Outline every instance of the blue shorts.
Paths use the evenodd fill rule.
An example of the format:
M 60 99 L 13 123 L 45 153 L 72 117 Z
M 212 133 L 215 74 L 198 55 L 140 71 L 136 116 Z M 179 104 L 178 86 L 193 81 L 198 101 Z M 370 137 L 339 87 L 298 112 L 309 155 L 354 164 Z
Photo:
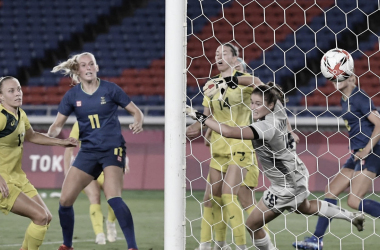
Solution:
M 80 149 L 74 161 L 73 166 L 95 177 L 93 179 L 97 179 L 102 172 L 105 167 L 110 166 L 118 166 L 124 170 L 125 166 L 125 161 L 126 153 L 125 146 L 105 151 L 100 151 L 86 150 Z
M 360 165 L 361 160 L 354 161 L 354 154 L 359 150 L 355 150 L 354 152 L 344 165 L 343 168 L 347 168 L 352 169 L 355 171 L 360 171 L 366 169 L 371 172 L 375 173 L 377 177 L 378 176 L 380 175 L 380 145 L 378 144 L 373 148 L 373 152 L 368 155 L 365 159 L 364 161 L 364 165 Z

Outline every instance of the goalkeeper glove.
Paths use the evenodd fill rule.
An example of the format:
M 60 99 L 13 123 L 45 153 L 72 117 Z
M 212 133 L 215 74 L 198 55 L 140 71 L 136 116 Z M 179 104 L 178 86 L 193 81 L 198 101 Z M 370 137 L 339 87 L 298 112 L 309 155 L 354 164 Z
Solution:
M 226 93 L 228 87 L 235 89 L 237 88 L 238 80 L 239 79 L 235 76 L 231 76 L 233 77 L 220 78 L 212 79 L 207 82 L 203 88 L 204 94 L 209 97 L 211 98 L 217 94 L 219 91 L 221 96 L 217 99 L 223 100 Z
M 204 114 L 199 112 L 191 107 L 192 106 L 186 105 L 186 115 L 190 116 L 192 119 L 197 121 L 203 125 L 204 125 L 205 120 L 209 117 L 205 115 Z

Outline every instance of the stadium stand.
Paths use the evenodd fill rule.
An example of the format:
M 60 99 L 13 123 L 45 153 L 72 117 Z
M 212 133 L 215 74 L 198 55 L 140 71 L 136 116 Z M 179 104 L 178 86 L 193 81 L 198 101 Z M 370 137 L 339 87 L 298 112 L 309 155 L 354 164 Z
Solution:
M 203 97 L 199 88 L 209 77 L 217 73 L 212 64 L 215 48 L 221 43 L 233 40 L 238 41 L 242 55 L 250 67 L 264 82 L 274 80 L 283 87 L 289 98 L 288 106 L 334 106 L 339 104 L 339 100 L 332 95 L 321 102 L 321 94 L 331 93 L 331 88 L 322 77 L 313 75 L 319 73 L 319 61 L 323 52 L 335 46 L 335 33 L 337 33 L 338 46 L 352 53 L 356 63 L 356 69 L 365 90 L 378 102 L 377 89 L 380 64 L 376 52 L 378 48 L 379 21 L 380 17 L 379 11 L 369 16 L 370 31 L 366 31 L 368 15 L 377 7 L 373 4 L 359 4 L 359 8 L 351 1 L 337 1 L 338 7 L 331 8 L 336 1 L 331 0 L 318 2 L 319 7 L 315 6 L 315 1 L 307 0 L 296 1 L 285 0 L 280 2 L 260 1 L 244 6 L 245 22 L 241 22 L 243 18 L 243 6 L 237 2 L 227 2 L 222 5 L 217 1 L 204 1 L 201 6 L 199 1 L 189 1 L 188 6 L 188 35 L 194 34 L 188 41 L 188 99 L 196 105 L 200 105 Z M 80 16 L 72 6 L 77 3 L 73 0 L 63 1 L 40 1 L 4 0 L 0 13 L 0 75 L 16 75 L 25 87 L 24 104 L 36 105 L 43 104 L 56 105 L 68 89 L 71 82 L 69 78 L 50 73 L 52 67 L 72 54 L 87 51 L 94 53 L 101 68 L 100 77 L 117 83 L 127 92 L 138 105 L 164 105 L 164 79 L 165 71 L 164 54 L 165 50 L 164 35 L 164 2 L 156 0 L 136 1 L 113 0 L 107 1 L 96 1 L 84 0 L 79 3 L 86 7 Z M 148 115 L 163 115 L 163 111 L 154 110 Z M 298 17 L 305 14 L 306 22 Z M 322 45 L 329 40 L 330 47 Z M 325 28 L 325 20 L 331 29 Z M 201 15 L 203 11 L 209 19 Z

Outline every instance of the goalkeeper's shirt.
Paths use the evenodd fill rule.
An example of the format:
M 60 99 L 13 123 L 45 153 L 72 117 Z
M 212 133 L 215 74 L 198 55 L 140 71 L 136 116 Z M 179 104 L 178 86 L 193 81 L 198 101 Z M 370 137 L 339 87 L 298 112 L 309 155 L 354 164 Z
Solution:
M 253 123 L 250 126 L 253 130 L 257 132 L 258 139 L 252 140 L 257 156 L 260 162 L 266 177 L 270 180 L 271 184 L 281 187 L 295 187 L 300 184 L 296 182 L 304 177 L 308 178 L 309 173 L 306 167 L 297 154 L 294 146 L 290 140 L 289 142 L 289 133 L 287 127 L 287 117 L 285 109 L 278 100 L 273 112 L 268 114 L 264 118 Z
M 220 123 L 235 127 L 238 126 L 243 127 L 248 126 L 251 122 L 250 97 L 253 89 L 250 87 L 240 85 L 235 89 L 227 88 L 227 92 L 223 101 L 218 100 L 220 93 L 217 94 L 212 98 L 205 96 L 202 105 L 207 108 L 209 108 L 214 119 Z M 233 152 L 249 152 L 253 151 L 252 143 L 250 140 L 232 139 L 224 137 L 212 130 L 210 144 L 212 154 L 229 155 Z M 249 74 L 243 73 L 235 70 L 232 76 L 250 76 Z M 217 78 L 221 76 L 218 75 L 212 78 Z

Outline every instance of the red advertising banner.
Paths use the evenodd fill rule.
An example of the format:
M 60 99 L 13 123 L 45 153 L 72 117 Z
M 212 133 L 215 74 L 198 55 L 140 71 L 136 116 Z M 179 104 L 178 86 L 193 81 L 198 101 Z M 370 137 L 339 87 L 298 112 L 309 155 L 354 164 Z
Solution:
M 129 189 L 164 190 L 164 131 L 160 130 L 152 130 L 144 131 L 137 135 L 132 134 L 129 130 L 124 130 L 123 134 L 127 144 L 127 152 L 130 162 L 130 173 L 125 176 L 124 183 L 124 188 Z M 317 132 L 306 137 L 301 136 L 301 143 L 297 145 L 297 151 L 301 159 L 305 162 L 310 174 L 309 187 L 311 191 L 324 191 L 325 187 L 331 179 L 339 170 L 346 160 L 350 155 L 348 148 L 348 140 L 346 136 L 342 134 L 335 135 Z M 24 145 L 23 168 L 32 184 L 37 188 L 60 188 L 64 179 L 63 168 L 63 158 L 64 148 L 60 147 L 41 146 L 26 142 Z M 209 148 L 205 146 L 202 140 L 197 140 L 192 142 L 187 144 L 187 187 L 196 190 L 202 190 L 204 189 L 208 171 L 208 167 L 210 156 Z M 259 189 L 264 190 L 270 183 L 264 178 L 260 176 Z M 375 181 L 375 190 L 380 192 L 380 185 L 379 181 Z M 70 130 L 68 129 L 63 131 L 63 137 L 68 137 Z

